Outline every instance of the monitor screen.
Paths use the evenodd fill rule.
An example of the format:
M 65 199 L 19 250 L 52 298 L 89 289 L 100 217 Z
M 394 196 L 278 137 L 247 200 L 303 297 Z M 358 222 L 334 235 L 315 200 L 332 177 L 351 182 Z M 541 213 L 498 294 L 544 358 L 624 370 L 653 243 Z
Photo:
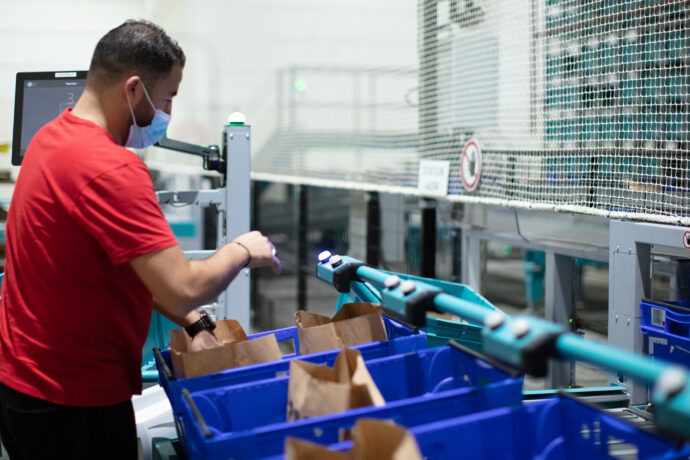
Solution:
M 21 72 L 17 74 L 15 97 L 14 125 L 12 147 L 12 164 L 19 166 L 32 138 L 41 127 L 54 119 L 68 107 L 73 107 L 81 95 L 85 87 L 87 71 L 63 71 L 61 72 Z

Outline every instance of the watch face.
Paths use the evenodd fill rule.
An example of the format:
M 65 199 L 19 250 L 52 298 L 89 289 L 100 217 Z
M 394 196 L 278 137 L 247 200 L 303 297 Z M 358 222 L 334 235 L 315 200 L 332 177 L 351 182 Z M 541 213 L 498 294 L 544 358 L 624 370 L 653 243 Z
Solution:
M 212 331 L 217 327 L 213 321 L 208 315 L 206 311 L 202 310 L 200 313 L 200 318 L 196 322 L 185 328 L 185 329 L 190 337 L 193 337 L 201 331 L 206 330 Z
M 199 321 L 200 324 L 203 329 L 211 330 L 215 329 L 216 325 L 215 324 L 205 311 L 204 312 Z

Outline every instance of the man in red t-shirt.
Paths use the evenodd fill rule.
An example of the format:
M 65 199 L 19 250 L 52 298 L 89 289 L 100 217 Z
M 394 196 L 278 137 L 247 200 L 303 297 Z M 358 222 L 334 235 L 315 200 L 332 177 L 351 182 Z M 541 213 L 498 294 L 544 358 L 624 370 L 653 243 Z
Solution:
M 67 110 L 36 133 L 26 153 L 14 192 L 7 223 L 6 270 L 0 300 L 0 437 L 12 460 L 46 458 L 137 458 L 136 430 L 130 396 L 141 392 L 141 351 L 149 329 L 152 307 L 190 331 L 195 349 L 214 345 L 215 339 L 195 309 L 217 297 L 244 267 L 271 266 L 276 273 L 281 269 L 272 244 L 257 231 L 242 235 L 203 261 L 189 261 L 182 252 L 158 204 L 149 172 L 139 158 L 125 146 L 144 148 L 162 137 L 170 118 L 172 101 L 180 84 L 185 57 L 180 47 L 160 27 L 147 22 L 129 21 L 105 34 L 96 46 L 83 95 L 72 110 Z

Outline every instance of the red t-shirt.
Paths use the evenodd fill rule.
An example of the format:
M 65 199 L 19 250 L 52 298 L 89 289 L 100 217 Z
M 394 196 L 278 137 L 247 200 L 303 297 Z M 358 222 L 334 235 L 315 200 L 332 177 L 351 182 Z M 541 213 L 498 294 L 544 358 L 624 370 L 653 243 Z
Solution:
M 152 310 L 152 296 L 128 263 L 132 258 L 174 246 L 177 242 L 158 204 L 148 169 L 133 152 L 116 144 L 109 134 L 92 122 L 75 117 L 68 109 L 38 132 L 29 146 L 14 190 L 6 227 L 6 263 L 0 303 L 0 381 L 20 392 L 59 404 L 75 406 L 104 406 L 124 402 L 141 391 L 142 348 L 148 332 Z

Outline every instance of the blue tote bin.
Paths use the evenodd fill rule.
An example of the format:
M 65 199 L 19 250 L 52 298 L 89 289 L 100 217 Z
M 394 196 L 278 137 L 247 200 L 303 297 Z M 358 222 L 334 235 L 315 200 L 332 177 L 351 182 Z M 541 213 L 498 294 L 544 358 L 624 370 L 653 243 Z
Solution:
M 288 376 L 248 384 L 187 394 L 184 400 L 183 430 L 189 456 L 193 459 L 257 458 L 281 454 L 286 435 L 328 444 L 337 442 L 340 430 L 352 428 L 357 418 L 368 417 L 391 419 L 404 426 L 412 426 L 493 408 L 521 404 L 522 379 L 510 376 L 456 348 L 445 346 L 370 361 L 365 364 L 386 401 L 383 407 L 370 406 L 286 423 Z
M 181 416 L 183 409 L 181 395 L 182 388 L 186 388 L 192 392 L 202 390 L 217 388 L 271 378 L 289 371 L 289 361 L 295 358 L 319 364 L 332 364 L 340 350 L 333 350 L 301 356 L 299 356 L 299 340 L 296 326 L 249 335 L 250 340 L 269 334 L 275 334 L 278 342 L 293 340 L 295 347 L 296 353 L 285 355 L 281 360 L 277 361 L 229 369 L 209 375 L 185 379 L 175 379 L 171 371 L 172 363 L 169 350 L 155 351 L 159 382 L 169 398 L 174 416 Z M 408 327 L 396 321 L 384 316 L 384 322 L 389 340 L 384 342 L 373 342 L 352 347 L 359 350 L 366 360 L 399 354 L 426 348 L 426 338 L 425 334 L 413 327 Z

